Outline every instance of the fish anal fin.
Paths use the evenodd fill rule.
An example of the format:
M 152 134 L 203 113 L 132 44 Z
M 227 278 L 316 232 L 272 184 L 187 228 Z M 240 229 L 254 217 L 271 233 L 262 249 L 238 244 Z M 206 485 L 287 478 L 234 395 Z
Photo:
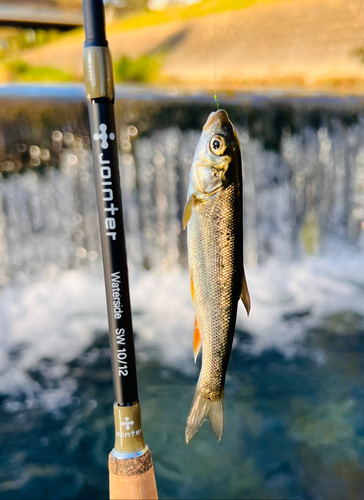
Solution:
M 202 343 L 201 338 L 200 330 L 198 325 L 197 318 L 195 318 L 195 322 L 194 333 L 193 342 L 194 362 L 196 363 L 199 352 L 200 352 Z
M 192 304 L 194 305 L 195 292 L 193 279 L 192 272 L 191 270 L 190 273 L 190 280 L 191 296 Z
M 244 305 L 247 312 L 248 317 L 249 316 L 251 307 L 251 301 L 249 292 L 245 275 L 244 266 L 242 266 L 242 287 L 240 295 L 240 299 L 241 299 Z
M 191 196 L 187 202 L 187 203 L 184 210 L 183 219 L 183 229 L 186 229 L 188 223 L 192 215 L 192 210 L 195 200 L 195 195 L 191 195 Z

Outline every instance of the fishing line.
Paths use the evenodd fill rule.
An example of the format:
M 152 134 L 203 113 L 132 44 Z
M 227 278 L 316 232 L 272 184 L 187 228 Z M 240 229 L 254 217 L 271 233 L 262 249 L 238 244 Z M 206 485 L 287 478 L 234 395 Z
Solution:
M 219 105 L 217 95 L 217 66 L 216 47 L 217 25 L 217 0 L 215 0 L 215 7 L 214 26 L 214 55 L 215 75 L 215 84 L 214 101 L 216 102 L 217 110 L 219 110 Z

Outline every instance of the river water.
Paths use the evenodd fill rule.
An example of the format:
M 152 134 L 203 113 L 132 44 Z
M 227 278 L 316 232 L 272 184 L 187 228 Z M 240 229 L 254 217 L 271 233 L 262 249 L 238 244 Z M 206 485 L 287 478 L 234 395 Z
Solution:
M 241 141 L 244 170 L 244 251 L 253 310 L 248 320 L 240 307 L 225 396 L 225 434 L 218 444 L 206 423 L 188 446 L 184 445 L 184 428 L 198 376 L 192 353 L 193 310 L 190 303 L 185 234 L 180 229 L 190 166 L 201 128 L 212 107 L 212 97 L 123 87 L 119 91 L 116 105 L 120 150 L 120 160 L 141 402 L 146 440 L 152 450 L 160 498 L 308 499 L 364 499 L 363 421 L 364 379 L 364 99 L 358 97 L 300 96 L 276 94 L 236 95 L 219 98 L 236 126 Z M 66 499 L 107 498 L 107 456 L 113 445 L 112 389 L 105 306 L 87 111 L 82 87 L 4 87 L 0 89 L 0 416 L 0 499 L 42 498 Z

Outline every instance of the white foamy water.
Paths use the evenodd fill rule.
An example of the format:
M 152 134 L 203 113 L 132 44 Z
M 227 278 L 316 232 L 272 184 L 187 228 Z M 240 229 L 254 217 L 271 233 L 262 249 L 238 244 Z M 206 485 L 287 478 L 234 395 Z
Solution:
M 28 406 L 38 403 L 51 410 L 69 403 L 77 383 L 68 376 L 67 363 L 77 358 L 91 345 L 98 333 L 107 330 L 106 310 L 103 279 L 79 270 L 57 273 L 53 267 L 44 280 L 21 287 L 7 286 L 0 294 L 0 393 L 15 396 L 24 394 Z M 353 311 L 364 317 L 364 256 L 359 254 L 342 254 L 334 256 L 305 258 L 302 262 L 283 264 L 273 260 L 260 267 L 248 268 L 246 272 L 252 300 L 251 316 L 247 318 L 243 305 L 239 306 L 237 327 L 251 334 L 253 343 L 239 345 L 238 348 L 249 349 L 253 355 L 259 356 L 262 351 L 273 348 L 290 357 L 301 349 L 302 343 L 308 330 L 321 324 L 327 315 Z M 193 366 L 192 341 L 194 313 L 190 300 L 188 271 L 163 274 L 153 271 L 131 271 L 130 275 L 132 308 L 134 313 L 134 328 L 137 335 L 137 354 L 141 362 L 156 355 L 162 364 L 190 372 Z M 35 368 L 41 368 L 43 375 L 50 380 L 59 380 L 55 388 L 44 389 L 28 373 Z M 7 402 L 9 412 L 17 409 L 17 401 Z
M 43 404 L 50 409 L 67 404 L 75 386 L 74 380 L 67 379 L 67 363 L 76 358 L 87 348 L 95 337 L 95 330 L 107 328 L 105 314 L 106 309 L 103 286 L 101 279 L 79 271 L 69 271 L 58 274 L 53 268 L 46 279 L 26 286 L 13 287 L 9 286 L 0 293 L 0 334 L 1 338 L 0 363 L 0 393 L 13 395 L 26 394 L 28 403 L 40 398 Z M 43 390 L 37 381 L 28 375 L 29 370 L 41 368 L 44 376 L 51 380 L 63 380 L 58 389 Z M 50 362 L 41 365 L 42 360 L 50 360 Z
M 258 354 L 268 348 L 275 348 L 288 356 L 294 355 L 299 348 L 306 332 L 311 328 L 320 326 L 326 316 L 352 311 L 364 316 L 364 256 L 360 254 L 344 253 L 330 256 L 306 258 L 299 262 L 295 262 L 284 265 L 272 260 L 260 268 L 256 268 L 247 272 L 253 304 L 251 316 L 247 319 L 242 308 L 239 308 L 237 324 L 253 335 L 254 341 L 250 347 L 253 353 Z

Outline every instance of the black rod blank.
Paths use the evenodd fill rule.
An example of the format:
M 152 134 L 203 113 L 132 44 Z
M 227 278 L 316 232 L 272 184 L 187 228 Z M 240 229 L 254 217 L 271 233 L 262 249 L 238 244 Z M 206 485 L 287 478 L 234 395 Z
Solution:
M 120 180 L 118 161 L 117 136 L 112 96 L 89 99 L 89 113 L 91 128 L 91 139 L 94 163 L 104 271 L 108 314 L 114 393 L 116 403 L 123 406 L 128 406 L 138 401 L 138 396 L 134 344 L 125 241 Z M 85 26 L 86 38 L 85 47 L 89 48 L 98 47 L 107 47 L 102 0 L 84 0 Z
M 101 46 L 105 47 L 108 45 L 106 39 L 105 24 L 104 9 L 103 2 L 98 0 L 83 0 L 84 27 L 86 39 L 85 46 Z

